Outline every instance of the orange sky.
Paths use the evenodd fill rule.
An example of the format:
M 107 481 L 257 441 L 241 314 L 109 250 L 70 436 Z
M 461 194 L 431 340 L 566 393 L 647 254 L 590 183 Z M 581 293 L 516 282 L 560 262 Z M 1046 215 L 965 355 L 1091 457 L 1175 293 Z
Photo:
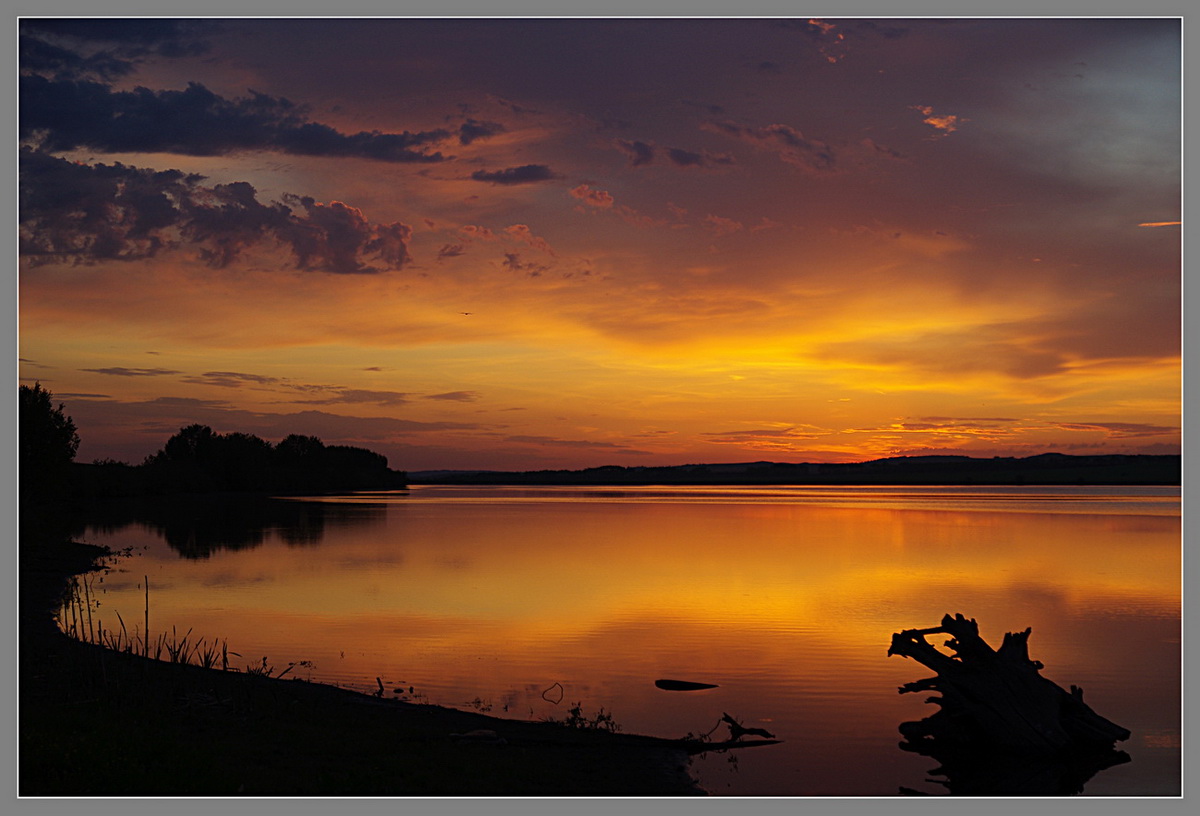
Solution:
M 21 52 L 20 379 L 47 386 L 77 422 L 81 461 L 108 456 L 136 463 L 192 421 L 278 440 L 293 431 L 380 451 L 396 469 L 576 467 L 726 461 L 854 461 L 902 454 L 1175 453 L 1180 447 L 1180 21 L 1171 19 L 397 20 L 24 20 Z

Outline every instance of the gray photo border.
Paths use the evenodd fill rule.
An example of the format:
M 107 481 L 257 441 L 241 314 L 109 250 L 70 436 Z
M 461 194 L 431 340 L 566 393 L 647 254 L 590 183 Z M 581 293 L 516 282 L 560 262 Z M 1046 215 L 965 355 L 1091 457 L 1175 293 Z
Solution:
M 699 798 L 695 799 L 579 798 L 553 799 L 463 798 L 349 799 L 163 799 L 17 798 L 17 660 L 3 676 L 1 713 L 7 737 L 1 745 L 6 814 L 183 814 L 221 812 L 280 815 L 387 813 L 455 814 L 486 811 L 491 814 L 636 813 L 773 813 L 852 814 L 880 812 L 891 814 L 1000 814 L 1018 810 L 1036 813 L 1128 814 L 1131 810 L 1150 816 L 1196 812 L 1196 797 L 1188 782 L 1198 764 L 1186 740 L 1196 724 L 1195 705 L 1187 705 L 1188 692 L 1196 691 L 1196 611 L 1186 589 L 1198 578 L 1194 554 L 1184 554 L 1184 796 L 1176 798 L 968 799 L 950 798 Z M 1184 1 L 1123 3 L 1112 0 L 1009 0 L 1005 4 L 940 0 L 900 3 L 883 0 L 850 0 L 806 6 L 775 0 L 730 3 L 713 0 L 614 0 L 601 4 L 521 0 L 493 4 L 480 0 L 409 0 L 404 3 L 362 0 L 334 4 L 312 0 L 212 0 L 205 4 L 136 0 L 89 2 L 82 0 L 20 0 L 8 7 L 2 24 L 11 46 L 15 41 L 19 16 L 170 16 L 261 17 L 272 16 L 493 17 L 569 16 L 854 17 L 990 16 L 1001 17 L 1170 17 L 1183 19 L 1185 44 L 1188 24 Z M 16 538 L 16 401 L 10 397 L 4 404 L 0 451 L 8 465 L 1 472 L 3 532 L 4 586 L 10 622 L 3 630 L 4 654 L 17 654 L 15 601 L 19 592 Z M 3 364 L 15 389 L 17 382 L 18 294 L 14 229 L 4 239 L 10 260 L 0 283 L 5 321 Z M 1197 331 L 1189 331 L 1187 318 L 1195 314 L 1198 300 L 1187 257 L 1185 231 L 1183 404 L 1196 404 Z M 1196 424 L 1184 411 L 1184 508 L 1197 492 L 1187 476 L 1195 456 L 1187 441 Z M 5 109 L 16 111 L 16 69 L 3 88 Z M 1195 118 L 1194 91 L 1185 91 L 1183 110 L 1185 131 Z M 1194 541 L 1200 523 L 1184 511 L 1183 541 Z M 16 189 L 16 150 L 5 164 L 10 191 Z M 1195 65 L 1185 62 L 1185 89 L 1197 87 Z M 1194 173 L 1187 167 L 1185 150 L 1184 208 Z M 11 193 L 3 205 L 5 211 L 17 209 Z

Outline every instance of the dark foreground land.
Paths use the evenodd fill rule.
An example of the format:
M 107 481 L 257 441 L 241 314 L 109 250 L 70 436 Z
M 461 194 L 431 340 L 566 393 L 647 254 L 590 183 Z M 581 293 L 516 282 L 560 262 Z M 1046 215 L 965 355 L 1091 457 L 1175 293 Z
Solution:
M 326 685 L 156 661 L 79 642 L 64 635 L 52 619 L 72 575 L 91 570 L 106 553 L 97 547 L 69 542 L 50 542 L 22 547 L 20 569 L 20 723 L 19 796 L 103 796 L 680 796 L 702 794 L 688 774 L 688 751 L 680 742 L 548 723 L 504 720 L 475 713 L 382 699 Z M 455 736 L 482 729 L 493 730 L 504 743 L 468 741 Z

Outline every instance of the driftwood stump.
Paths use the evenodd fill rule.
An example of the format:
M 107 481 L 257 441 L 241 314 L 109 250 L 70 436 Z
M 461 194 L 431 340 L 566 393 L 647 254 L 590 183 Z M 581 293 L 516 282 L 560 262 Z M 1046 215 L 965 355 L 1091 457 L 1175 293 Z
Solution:
M 928 700 L 941 705 L 941 721 L 933 728 L 904 728 L 921 724 L 906 723 L 901 730 L 909 739 L 935 735 L 945 739 L 1019 748 L 1029 751 L 1057 751 L 1073 747 L 1108 746 L 1129 738 L 1130 732 L 1095 713 L 1083 700 L 1083 689 L 1072 685 L 1069 692 L 1039 674 L 1044 664 L 1029 658 L 1027 641 L 1032 630 L 1005 634 L 1001 647 L 996 651 L 980 637 L 977 622 L 960 615 L 944 617 L 940 626 L 926 629 L 913 629 L 894 634 L 888 654 L 910 657 L 936 672 L 937 676 L 900 686 L 900 693 L 936 690 L 942 695 Z M 944 645 L 955 654 L 945 654 L 926 641 L 926 635 L 943 633 L 952 636 Z
M 893 635 L 888 654 L 912 658 L 936 672 L 936 676 L 900 686 L 899 693 L 935 691 L 941 694 L 926 701 L 940 705 L 940 710 L 921 721 L 901 723 L 899 730 L 906 739 L 900 748 L 940 759 L 944 767 L 933 772 L 958 778 L 960 791 L 951 783 L 942 783 L 959 793 L 1015 793 L 1014 788 L 1033 781 L 1030 762 L 1042 769 L 1044 793 L 1071 793 L 1080 791 L 1083 782 L 1100 769 L 1129 761 L 1129 757 L 1113 748 L 1115 742 L 1128 739 L 1131 732 L 1097 714 L 1083 700 L 1083 690 L 1073 685 L 1068 692 L 1039 674 L 1044 664 L 1029 658 L 1027 642 L 1032 629 L 1005 635 L 1000 649 L 994 649 L 981 638 L 975 619 L 946 615 L 938 627 L 905 630 Z M 931 634 L 946 634 L 952 638 L 943 645 L 954 654 L 943 653 L 925 639 Z

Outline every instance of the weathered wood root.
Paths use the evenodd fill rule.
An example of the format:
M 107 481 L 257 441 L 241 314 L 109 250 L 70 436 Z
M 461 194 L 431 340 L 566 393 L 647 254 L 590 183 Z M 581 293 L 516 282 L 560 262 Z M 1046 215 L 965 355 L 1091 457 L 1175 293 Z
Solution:
M 1083 702 L 1082 690 L 1072 685 L 1070 693 L 1039 674 L 1043 664 L 1028 657 L 1029 627 L 1022 632 L 1006 634 L 999 649 L 994 649 L 980 637 L 977 621 L 960 615 L 945 615 L 939 627 L 904 630 L 893 635 L 888 654 L 910 657 L 936 672 L 936 676 L 900 686 L 899 693 L 935 691 L 941 695 L 927 700 L 940 706 L 940 712 L 918 723 L 903 723 L 900 731 L 911 741 L 936 740 L 953 743 L 1046 752 L 1111 747 L 1115 741 L 1128 739 L 1130 732 L 1097 714 Z M 945 654 L 925 639 L 931 634 L 946 634 L 952 638 L 943 645 L 954 654 Z

